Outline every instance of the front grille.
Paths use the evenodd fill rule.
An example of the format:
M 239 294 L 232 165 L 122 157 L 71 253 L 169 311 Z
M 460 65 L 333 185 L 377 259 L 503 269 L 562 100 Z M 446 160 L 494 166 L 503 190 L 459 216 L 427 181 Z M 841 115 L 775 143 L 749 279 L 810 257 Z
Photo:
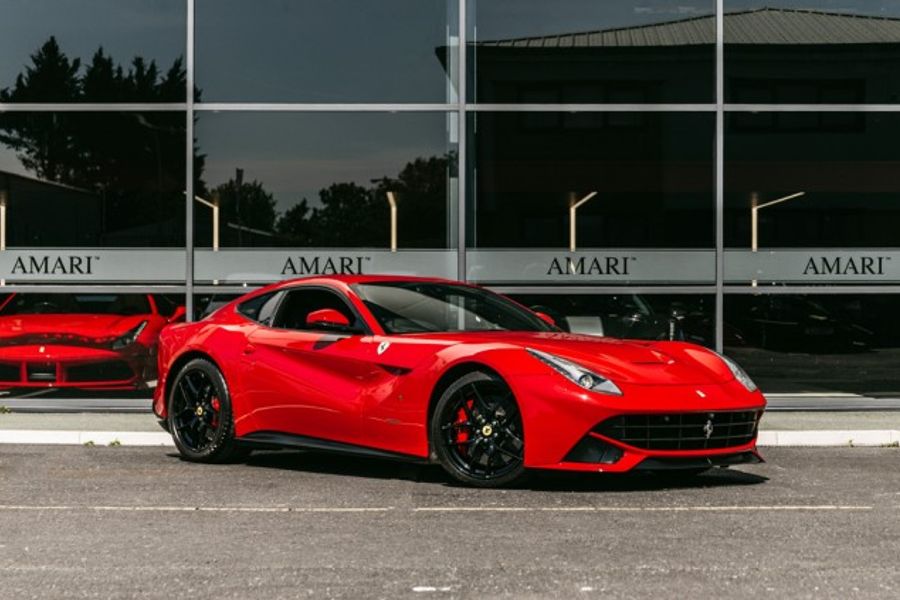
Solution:
M 132 370 L 126 362 L 117 360 L 115 361 L 110 361 L 91 363 L 68 367 L 66 371 L 66 379 L 70 382 L 87 382 L 120 381 L 132 379 L 133 375 Z
M 745 445 L 755 438 L 761 411 L 726 411 L 724 412 L 702 412 L 659 414 L 634 414 L 622 415 L 606 420 L 592 430 L 607 437 L 638 448 L 654 450 L 688 450 L 717 449 Z
M 21 368 L 19 364 L 0 363 L 0 382 L 18 382 L 21 378 Z

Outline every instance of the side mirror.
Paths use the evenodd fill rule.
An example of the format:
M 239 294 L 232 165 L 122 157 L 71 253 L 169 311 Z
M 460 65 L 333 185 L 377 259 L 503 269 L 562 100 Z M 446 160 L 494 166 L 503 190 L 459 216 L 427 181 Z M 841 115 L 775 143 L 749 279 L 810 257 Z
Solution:
M 350 323 L 347 317 L 335 309 L 321 309 L 308 313 L 306 320 L 306 325 L 313 329 L 323 329 L 346 330 L 350 329 Z
M 537 311 L 539 312 L 534 313 L 541 319 L 547 323 L 552 326 L 556 326 L 556 321 L 549 315 L 545 313 Z
M 183 321 L 186 315 L 186 310 L 185 306 L 178 306 L 174 311 L 172 315 L 168 319 L 167 323 L 173 323 Z

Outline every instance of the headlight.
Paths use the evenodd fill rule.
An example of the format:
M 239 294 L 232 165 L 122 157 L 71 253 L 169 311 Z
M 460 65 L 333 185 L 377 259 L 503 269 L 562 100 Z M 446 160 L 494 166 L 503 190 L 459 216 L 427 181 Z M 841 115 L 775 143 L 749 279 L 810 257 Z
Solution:
M 733 374 L 736 379 L 750 392 L 754 392 L 757 391 L 758 387 L 742 368 L 735 362 L 731 359 L 719 353 L 719 356 Z
M 141 323 L 113 341 L 111 347 L 116 350 L 124 348 L 134 343 L 147 324 L 147 321 L 142 321 Z
M 610 380 L 600 375 L 590 371 L 579 365 L 570 361 L 548 353 L 528 348 L 527 351 L 534 357 L 548 365 L 573 382 L 586 389 L 597 392 L 615 395 L 623 395 L 622 391 Z

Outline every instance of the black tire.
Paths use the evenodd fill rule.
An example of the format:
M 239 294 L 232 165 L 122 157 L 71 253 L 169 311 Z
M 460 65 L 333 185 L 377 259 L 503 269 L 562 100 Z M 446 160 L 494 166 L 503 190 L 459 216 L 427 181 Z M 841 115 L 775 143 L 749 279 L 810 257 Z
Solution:
M 242 460 L 249 455 L 250 450 L 235 441 L 234 426 L 230 396 L 226 382 L 220 370 L 210 360 L 199 358 L 186 363 L 175 377 L 169 393 L 168 404 L 168 425 L 177 449 L 184 459 L 195 462 L 218 463 Z
M 434 453 L 445 471 L 456 480 L 469 486 L 489 488 L 505 486 L 522 481 L 527 473 L 524 466 L 525 439 L 521 413 L 509 388 L 500 377 L 481 371 L 475 371 L 462 376 L 446 389 L 436 403 L 430 425 L 430 439 Z

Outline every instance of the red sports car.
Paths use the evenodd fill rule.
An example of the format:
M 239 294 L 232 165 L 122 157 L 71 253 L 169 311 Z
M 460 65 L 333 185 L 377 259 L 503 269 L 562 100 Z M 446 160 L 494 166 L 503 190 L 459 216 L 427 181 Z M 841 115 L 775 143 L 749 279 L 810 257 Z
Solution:
M 97 390 L 131 390 L 144 388 L 156 378 L 156 340 L 163 327 L 185 315 L 183 307 L 162 304 L 167 301 L 162 297 L 144 294 L 64 294 L 30 293 L 9 295 L 0 305 L 0 388 L 73 388 Z
M 204 462 L 234 460 L 255 447 L 297 447 L 440 463 L 456 480 L 476 486 L 498 486 L 514 482 L 531 469 L 601 472 L 676 469 L 697 472 L 713 467 L 760 461 L 755 443 L 766 399 L 736 363 L 707 349 L 686 343 L 629 341 L 561 333 L 549 318 L 483 288 L 445 280 L 382 276 L 343 276 L 289 281 L 265 287 L 227 304 L 200 322 L 168 326 L 159 337 L 159 380 L 153 408 L 184 458 Z

